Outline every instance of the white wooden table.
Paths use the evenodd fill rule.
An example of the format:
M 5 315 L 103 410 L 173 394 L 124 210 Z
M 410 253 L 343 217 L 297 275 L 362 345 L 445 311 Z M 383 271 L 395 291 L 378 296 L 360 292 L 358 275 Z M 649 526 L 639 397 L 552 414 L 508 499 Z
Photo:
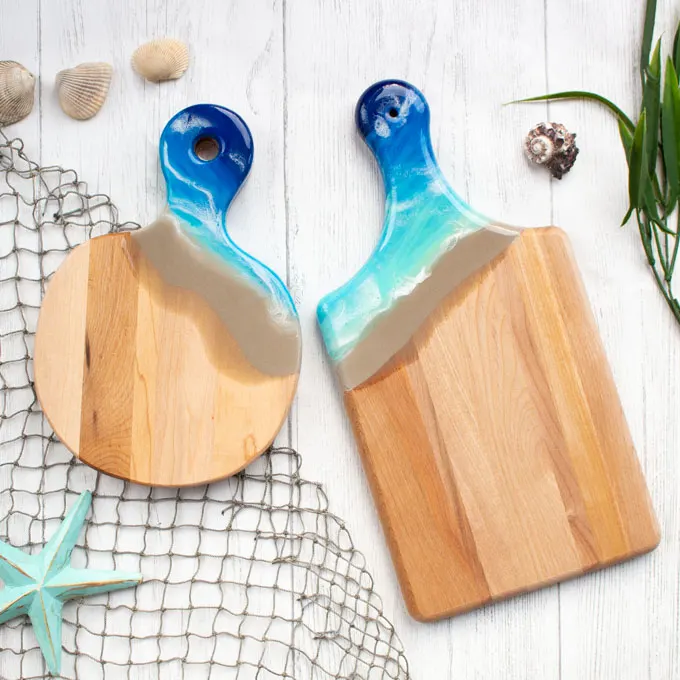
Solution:
M 488 3 L 469 0 L 344 0 L 155 0 L 139 1 L 3 0 L 0 9 L 1 58 L 21 61 L 40 78 L 35 112 L 11 131 L 22 136 L 31 157 L 77 169 L 93 190 L 109 193 L 123 217 L 144 223 L 153 219 L 164 204 L 164 186 L 157 159 L 157 139 L 167 119 L 183 106 L 203 101 L 226 105 L 241 113 L 255 134 L 256 156 L 250 180 L 229 214 L 233 237 L 288 279 L 300 311 L 304 332 L 304 360 L 299 392 L 290 423 L 278 442 L 295 446 L 304 457 L 303 475 L 324 482 L 334 511 L 343 517 L 374 575 L 387 612 L 404 642 L 414 678 L 585 680 L 669 680 L 680 677 L 680 491 L 680 331 L 654 287 L 633 226 L 618 228 L 626 206 L 625 164 L 614 121 L 604 110 L 581 103 L 502 107 L 501 103 L 523 96 L 581 87 L 602 92 L 635 116 L 639 97 L 638 50 L 644 0 L 497 0 Z M 457 190 L 482 212 L 519 225 L 560 224 L 571 236 L 663 529 L 662 544 L 651 556 L 440 623 L 420 625 L 407 616 L 346 416 L 316 328 L 314 313 L 318 298 L 355 271 L 375 244 L 382 217 L 382 191 L 374 161 L 354 130 L 353 106 L 365 87 L 383 77 L 405 78 L 423 89 L 432 107 L 432 137 L 441 163 Z M 55 101 L 54 76 L 62 68 L 93 59 L 112 62 L 116 71 L 108 100 L 98 116 L 85 123 L 68 120 Z M 573 172 L 560 183 L 529 167 L 521 152 L 522 135 L 537 121 L 558 120 L 577 133 L 581 154 Z M 186 39 L 193 53 L 189 73 L 178 82 L 155 85 L 143 82 L 128 65 L 132 50 L 144 40 L 167 35 Z M 677 3 L 659 0 L 659 26 L 670 41 L 680 14 Z

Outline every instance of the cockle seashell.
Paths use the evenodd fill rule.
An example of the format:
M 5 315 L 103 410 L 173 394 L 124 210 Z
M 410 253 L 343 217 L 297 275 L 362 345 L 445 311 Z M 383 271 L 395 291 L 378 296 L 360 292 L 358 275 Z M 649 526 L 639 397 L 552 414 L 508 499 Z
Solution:
M 188 68 L 189 60 L 189 53 L 186 44 L 178 40 L 169 38 L 164 38 L 147 42 L 136 49 L 132 57 L 132 65 L 136 72 L 149 81 L 156 82 L 180 78 Z
M 539 123 L 529 132 L 525 140 L 525 152 L 529 160 L 536 164 L 546 166 L 555 178 L 560 179 L 571 169 L 579 152 L 575 144 L 576 134 L 569 133 L 562 124 L 554 123 Z
M 0 125 L 7 125 L 17 122 L 25 117 L 31 112 L 34 102 L 35 78 L 27 69 L 17 62 L 13 61 L 0 61 Z
M 65 113 L 76 120 L 85 120 L 91 118 L 100 110 L 107 96 L 113 71 L 111 65 L 103 62 L 92 62 L 83 64 L 62 71 L 57 74 L 56 81 L 60 105 Z

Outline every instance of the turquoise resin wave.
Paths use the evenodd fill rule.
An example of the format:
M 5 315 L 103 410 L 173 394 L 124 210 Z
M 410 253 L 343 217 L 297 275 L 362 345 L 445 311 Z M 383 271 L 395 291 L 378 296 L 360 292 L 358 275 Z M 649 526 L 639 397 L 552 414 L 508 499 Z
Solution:
M 237 114 L 227 108 L 206 104 L 199 104 L 185 109 L 177 114 L 167 123 L 160 140 L 161 165 L 167 187 L 168 207 L 177 220 L 184 235 L 198 247 L 207 250 L 217 256 L 264 296 L 269 301 L 272 317 L 282 322 L 297 317 L 297 312 L 289 291 L 279 277 L 268 267 L 238 247 L 229 237 L 226 227 L 226 217 L 229 206 L 247 177 L 253 158 L 253 140 L 247 125 Z M 213 138 L 219 146 L 217 156 L 211 160 L 202 160 L 195 152 L 196 141 Z
M 429 276 L 442 255 L 454 247 L 460 238 L 489 225 L 490 221 L 470 207 L 453 191 L 440 170 L 432 149 L 429 130 L 429 108 L 424 97 L 415 87 L 400 81 L 382 81 L 370 87 L 361 97 L 356 108 L 357 127 L 379 163 L 385 186 L 386 206 L 383 230 L 378 245 L 365 265 L 344 285 L 322 298 L 317 309 L 317 316 L 328 352 L 334 362 L 342 361 L 364 336 L 378 317 L 392 309 L 398 299 L 409 294 Z

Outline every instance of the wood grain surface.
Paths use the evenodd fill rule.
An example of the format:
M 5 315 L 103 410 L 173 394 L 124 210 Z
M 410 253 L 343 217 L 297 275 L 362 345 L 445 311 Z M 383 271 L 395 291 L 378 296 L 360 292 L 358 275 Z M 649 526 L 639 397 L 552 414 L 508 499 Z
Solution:
M 109 474 L 144 484 L 180 486 L 210 482 L 237 472 L 270 445 L 287 416 L 299 375 L 269 376 L 253 368 L 218 316 L 198 294 L 166 284 L 128 233 L 98 237 L 78 247 L 54 275 L 44 299 L 36 335 L 35 364 L 36 390 L 47 418 L 62 442 L 84 462 Z
M 569 101 L 528 106 L 501 106 L 504 102 L 545 92 L 581 88 L 603 93 L 633 116 L 640 98 L 638 58 L 645 3 L 621 0 L 614 11 L 609 3 L 578 0 L 499 0 L 489 3 L 455 0 L 314 2 L 310 0 L 253 0 L 245 2 L 158 0 L 80 1 L 4 0 L 0 28 L 4 57 L 19 60 L 37 76 L 35 110 L 7 133 L 22 137 L 30 157 L 76 169 L 92 190 L 111 194 L 122 218 L 151 223 L 166 202 L 158 157 L 158 137 L 168 119 L 182 107 L 207 100 L 242 112 L 256 140 L 256 160 L 247 185 L 230 212 L 230 230 L 238 244 L 286 277 L 300 312 L 305 352 L 296 401 L 277 444 L 295 446 L 303 457 L 302 476 L 324 483 L 332 510 L 344 519 L 374 578 L 387 614 L 404 642 L 414 679 L 499 680 L 655 680 L 680 677 L 680 389 L 680 333 L 648 273 L 635 228 L 618 228 L 627 207 L 627 169 L 614 119 L 594 103 Z M 414 82 L 426 93 L 433 114 L 435 151 L 446 176 L 472 206 L 512 224 L 558 224 L 568 232 L 663 531 L 662 545 L 649 556 L 430 625 L 417 624 L 407 613 L 348 418 L 316 324 L 315 309 L 320 297 L 352 275 L 375 247 L 382 221 L 382 193 L 375 161 L 356 132 L 352 113 L 358 97 L 371 82 L 396 76 Z M 115 68 L 108 101 L 92 121 L 72 121 L 61 111 L 53 88 L 58 70 L 92 60 L 108 60 Z M 576 133 L 581 152 L 573 171 L 559 183 L 526 162 L 521 149 L 522 136 L 542 119 L 560 122 Z M 186 40 L 192 50 L 190 70 L 182 80 L 150 86 L 129 67 L 130 54 L 144 41 L 166 35 Z M 659 0 L 657 33 L 669 47 L 680 11 L 674 0 Z M 63 489 L 60 467 L 50 467 L 44 474 L 48 488 Z M 28 444 L 33 458 L 50 464 L 36 439 Z M 16 488 L 22 480 L 9 479 L 10 466 L 0 467 L 2 482 Z M 102 475 L 98 488 L 115 492 L 119 483 Z M 0 228 L 0 245 L 10 248 L 11 228 Z M 325 644 L 320 655 L 326 660 L 343 651 Z M 206 551 L 222 550 L 217 536 L 206 542 Z M 134 542 L 135 531 L 122 528 L 120 537 Z M 10 321 L 1 315 L 0 328 L 11 331 Z M 303 676 L 304 659 L 299 659 L 297 676 Z M 262 598 L 253 588 L 253 603 Z
M 410 613 L 419 620 L 431 620 L 559 581 L 651 550 L 659 541 L 659 530 L 604 351 L 565 234 L 556 228 L 525 230 L 507 250 L 452 291 L 402 350 L 374 377 L 344 395 Z

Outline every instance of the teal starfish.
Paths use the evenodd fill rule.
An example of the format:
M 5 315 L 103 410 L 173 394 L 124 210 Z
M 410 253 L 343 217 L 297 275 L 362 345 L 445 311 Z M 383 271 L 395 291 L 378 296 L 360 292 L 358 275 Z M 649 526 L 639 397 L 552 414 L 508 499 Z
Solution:
M 61 655 L 62 609 L 65 601 L 78 597 L 103 593 L 135 586 L 141 582 L 142 574 L 70 568 L 71 554 L 78 538 L 92 499 L 91 492 L 82 493 L 65 518 L 58 530 L 37 555 L 29 555 L 0 541 L 0 576 L 6 587 L 0 591 L 0 624 L 22 615 L 28 614 L 48 668 L 54 676 L 60 673 Z

